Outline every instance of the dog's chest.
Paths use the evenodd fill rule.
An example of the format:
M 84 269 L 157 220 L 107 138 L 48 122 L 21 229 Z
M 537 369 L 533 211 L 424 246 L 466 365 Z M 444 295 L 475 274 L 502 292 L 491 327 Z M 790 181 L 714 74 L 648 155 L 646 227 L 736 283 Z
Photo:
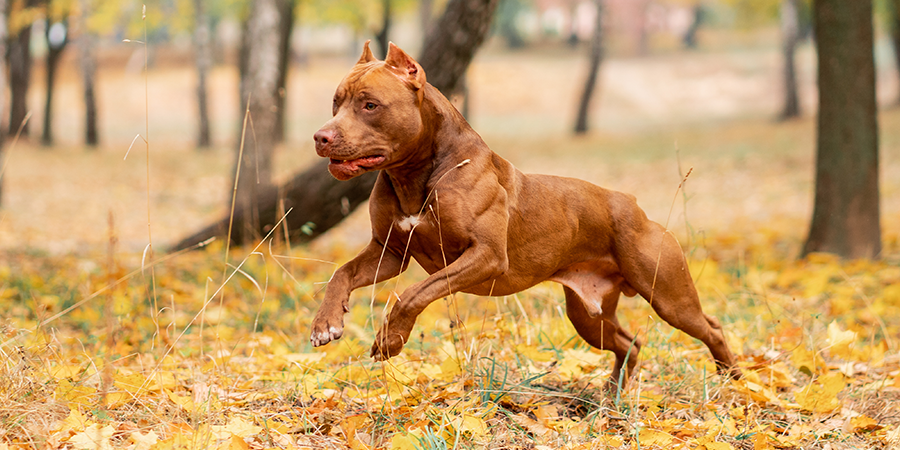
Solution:
M 393 221 L 391 233 L 388 241 L 391 248 L 400 254 L 411 256 L 428 272 L 432 273 L 457 259 L 464 250 L 464 243 L 455 231 L 456 227 L 439 222 L 432 214 L 423 213 L 411 215 L 399 215 Z

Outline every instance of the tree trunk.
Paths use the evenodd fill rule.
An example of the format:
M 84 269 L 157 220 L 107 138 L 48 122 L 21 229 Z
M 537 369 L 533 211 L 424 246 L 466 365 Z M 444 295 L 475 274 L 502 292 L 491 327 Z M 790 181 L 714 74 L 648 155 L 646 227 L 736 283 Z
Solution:
M 95 93 L 96 63 L 95 47 L 96 37 L 88 27 L 86 19 L 91 12 L 91 0 L 80 0 L 81 16 L 79 24 L 80 36 L 77 41 L 80 54 L 79 64 L 82 78 L 83 95 L 85 110 L 85 145 L 95 148 L 99 142 L 97 119 L 97 105 Z
M 285 122 L 286 86 L 288 69 L 291 57 L 291 37 L 295 22 L 295 7 L 298 0 L 287 0 L 280 3 L 282 10 L 282 20 L 279 32 L 279 49 L 280 54 L 276 126 L 275 133 L 275 137 L 277 144 L 283 142 L 285 138 Z
M 193 0 L 195 19 L 194 41 L 195 63 L 198 78 L 196 90 L 198 107 L 198 126 L 197 145 L 199 149 L 208 149 L 211 144 L 209 117 L 207 78 L 211 63 L 210 28 L 209 17 L 206 11 L 205 0 Z
M 3 126 L 4 113 L 6 101 L 7 72 L 6 61 L 8 34 L 7 21 L 9 4 L 7 0 L 0 0 L 0 171 L 2 171 L 2 165 L 6 162 L 5 148 L 6 132 Z M 3 191 L 3 174 L 0 172 L 0 205 L 2 205 Z
M 28 89 L 30 84 L 32 60 L 30 49 L 31 24 L 29 24 L 18 31 L 14 38 L 9 42 L 8 57 L 10 92 L 11 96 L 10 101 L 9 135 L 15 134 L 27 115 L 28 111 L 27 103 Z M 27 122 L 22 130 L 22 136 L 27 136 L 29 127 Z
M 377 172 L 368 173 L 348 181 L 336 181 L 327 170 L 328 161 L 322 160 L 295 176 L 282 186 L 259 189 L 258 208 L 251 212 L 238 203 L 233 220 L 234 224 L 248 223 L 248 215 L 257 214 L 259 226 L 255 228 L 232 227 L 231 241 L 237 243 L 246 242 L 267 232 L 280 218 L 278 205 L 283 199 L 286 209 L 294 208 L 286 219 L 292 244 L 305 242 L 327 231 L 367 200 L 377 177 Z M 425 52 L 419 62 L 427 72 L 430 83 L 444 93 L 453 92 L 474 56 L 476 50 L 486 38 L 490 28 L 490 22 L 498 0 L 450 0 L 446 10 L 432 34 L 426 39 Z M 229 217 L 227 216 L 174 245 L 173 251 L 188 248 L 211 237 L 222 237 L 227 235 Z
M 272 176 L 272 159 L 276 142 L 277 115 L 281 61 L 280 29 L 283 20 L 284 0 L 258 0 L 251 3 L 251 11 L 246 23 L 245 43 L 247 47 L 245 74 L 240 83 L 241 98 L 245 103 L 244 111 L 249 111 L 248 125 L 241 141 L 242 148 L 237 148 L 232 183 L 235 188 L 235 205 L 245 211 L 240 222 L 235 222 L 234 227 L 244 227 L 246 231 L 260 230 L 263 222 L 260 207 L 263 194 L 274 191 Z M 247 242 L 255 236 L 248 232 L 241 243 Z
M 46 91 L 41 143 L 44 147 L 53 145 L 52 121 L 53 114 L 52 113 L 53 97 L 55 85 L 55 77 L 60 57 L 68 42 L 67 36 L 68 32 L 66 22 L 62 21 L 47 25 L 45 34 L 48 45 L 48 49 L 46 57 Z
M 784 105 L 779 119 L 783 120 L 798 117 L 800 113 L 796 73 L 795 52 L 799 39 L 799 0 L 782 0 L 781 7 L 781 20 L 782 44 L 784 67 L 783 66 Z
M 438 23 L 426 37 L 421 58 L 418 61 L 427 74 L 428 82 L 448 97 L 455 93 L 462 76 L 466 71 L 474 56 L 489 34 L 493 15 L 500 0 L 450 0 Z
M 698 3 L 692 8 L 693 15 L 693 19 L 682 40 L 686 49 L 695 49 L 697 46 L 697 33 L 704 19 L 704 12 L 702 4 Z
M 382 19 L 382 28 L 376 35 L 376 40 L 379 50 L 379 57 L 382 58 L 386 57 L 389 41 L 390 33 L 392 22 L 392 0 L 382 0 L 382 8 L 383 14 Z
M 812 252 L 830 252 L 846 258 L 875 258 L 881 253 L 878 177 L 878 135 L 873 47 L 872 0 L 815 0 L 813 13 L 814 27 L 818 50 L 819 111 L 817 129 L 817 154 L 814 210 L 809 234 L 803 250 L 803 256 Z
M 574 131 L 577 134 L 585 134 L 588 129 L 588 120 L 590 105 L 597 82 L 599 70 L 603 55 L 603 28 L 602 23 L 603 17 L 602 0 L 595 0 L 597 10 L 594 28 L 591 41 L 589 70 L 582 94 L 578 109 Z
M 893 47 L 896 63 L 898 82 L 900 82 L 900 0 L 889 0 L 890 10 L 890 22 L 891 40 L 893 44 Z M 897 104 L 900 104 L 900 90 L 898 90 Z

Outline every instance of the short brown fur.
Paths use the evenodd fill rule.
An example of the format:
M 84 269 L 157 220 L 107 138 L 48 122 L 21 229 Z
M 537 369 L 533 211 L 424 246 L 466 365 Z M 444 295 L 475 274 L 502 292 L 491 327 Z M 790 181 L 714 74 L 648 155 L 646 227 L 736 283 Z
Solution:
M 341 337 L 351 290 L 395 277 L 406 269 L 411 256 L 431 275 L 403 291 L 377 336 L 370 352 L 377 360 L 397 356 L 409 338 L 417 316 L 433 301 L 459 291 L 481 295 L 508 296 L 548 279 L 564 285 L 567 314 L 579 335 L 594 347 L 614 352 L 616 360 L 608 385 L 615 389 L 620 379 L 628 380 L 633 374 L 641 344 L 619 324 L 615 312 L 620 294 L 644 296 L 663 320 L 707 344 L 720 371 L 735 377 L 740 376 L 717 319 L 703 313 L 679 243 L 660 225 L 649 220 L 630 195 L 608 190 L 581 180 L 544 175 L 526 175 L 492 151 L 441 93 L 427 83 L 422 67 L 392 43 L 384 63 L 373 58 L 367 44 L 359 61 L 337 88 L 332 118 L 314 135 L 318 155 L 332 159 L 328 170 L 342 181 L 372 170 L 380 170 L 369 204 L 373 239 L 356 257 L 337 270 L 326 289 L 325 297 L 312 323 L 311 342 L 318 347 Z

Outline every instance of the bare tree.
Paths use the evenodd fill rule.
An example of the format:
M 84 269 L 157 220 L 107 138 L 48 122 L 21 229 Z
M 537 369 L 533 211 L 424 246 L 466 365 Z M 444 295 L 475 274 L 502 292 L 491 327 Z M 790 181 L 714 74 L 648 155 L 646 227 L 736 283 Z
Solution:
M 79 0 L 80 9 L 79 22 L 79 28 L 80 34 L 77 41 L 80 58 L 79 62 L 82 79 L 83 96 L 85 109 L 85 144 L 90 147 L 96 147 L 99 142 L 97 119 L 97 105 L 95 91 L 96 69 L 97 65 L 95 52 L 96 36 L 88 27 L 87 18 L 91 12 L 91 0 Z
M 56 72 L 60 58 L 68 43 L 68 20 L 64 18 L 51 24 L 49 19 L 45 31 L 45 33 L 48 49 L 46 57 L 46 79 L 45 102 L 41 143 L 44 147 L 53 145 L 52 121 L 53 115 L 52 110 L 55 85 Z
M 779 119 L 784 120 L 799 117 L 800 111 L 796 72 L 795 51 L 800 37 L 799 14 L 799 0 L 781 0 L 781 30 L 782 36 L 783 68 L 784 103 Z
M 348 181 L 340 182 L 331 177 L 327 170 L 328 160 L 322 160 L 278 187 L 270 186 L 264 191 L 260 188 L 257 207 L 251 211 L 238 204 L 233 219 L 235 224 L 248 222 L 246 218 L 248 214 L 257 214 L 259 226 L 254 229 L 237 226 L 228 234 L 229 217 L 224 217 L 176 244 L 174 250 L 188 248 L 211 237 L 230 236 L 232 242 L 240 243 L 260 235 L 280 219 L 281 204 L 286 209 L 294 208 L 286 220 L 289 235 L 292 243 L 305 242 L 323 233 L 338 223 L 358 206 L 367 200 L 377 176 L 376 172 L 365 174 Z M 440 20 L 426 40 L 424 53 L 419 61 L 428 74 L 429 82 L 444 93 L 452 93 L 474 56 L 476 50 L 486 39 L 498 0 L 450 0 Z
M 29 126 L 24 120 L 28 113 L 27 100 L 31 77 L 32 57 L 30 50 L 32 27 L 30 21 L 16 29 L 9 29 L 11 38 L 8 42 L 7 61 L 9 71 L 10 101 L 9 133 L 14 135 L 23 123 L 22 134 L 28 136 Z M 20 10 L 17 14 L 27 14 L 27 10 L 35 8 L 39 5 L 39 0 L 28 0 L 24 6 L 25 11 Z
M 900 81 L 900 0 L 888 0 L 890 12 L 889 16 L 891 37 L 896 63 L 898 81 Z M 897 103 L 900 104 L 900 91 L 898 93 Z
M 596 8 L 596 15 L 595 24 L 591 40 L 590 53 L 590 59 L 588 73 L 582 93 L 578 108 L 574 130 L 575 134 L 583 134 L 587 132 L 588 128 L 588 119 L 590 106 L 597 82 L 599 70 L 603 56 L 603 28 L 602 24 L 603 18 L 603 0 L 595 0 Z
M 291 37 L 296 19 L 295 16 L 296 6 L 299 0 L 288 0 L 280 3 L 282 10 L 281 15 L 282 19 L 279 31 L 279 52 L 280 56 L 279 67 L 278 95 L 277 102 L 275 138 L 276 142 L 280 143 L 284 141 L 285 133 L 285 118 L 286 114 L 285 110 L 286 102 L 287 74 L 291 56 Z
M 251 2 L 250 13 L 244 28 L 243 44 L 246 48 L 246 62 L 240 82 L 241 99 L 244 104 L 242 111 L 249 111 L 249 119 L 236 153 L 233 181 L 235 204 L 248 213 L 242 216 L 242 223 L 235 223 L 235 227 L 242 227 L 247 230 L 256 230 L 260 229 L 259 201 L 261 194 L 274 189 L 272 174 L 272 159 L 276 143 L 277 113 L 281 62 L 279 32 L 283 19 L 284 4 L 287 0 L 259 0 Z M 253 233 L 246 235 L 246 240 L 254 238 Z
M 816 179 L 814 209 L 809 234 L 803 249 L 804 255 L 814 252 L 829 252 L 848 258 L 875 258 L 881 253 L 881 243 L 878 174 L 878 133 L 873 46 L 872 0 L 815 0 L 813 10 L 814 28 L 818 49 L 819 111 L 817 129 Z
M 5 131 L 3 127 L 3 112 L 5 108 L 6 98 L 6 87 L 7 83 L 6 74 L 6 59 L 8 34 L 7 21 L 9 4 L 7 0 L 0 0 L 0 205 L 2 205 L 3 166 L 6 160 L 5 156 Z
M 211 142 L 209 116 L 207 79 L 209 70 L 212 64 L 210 25 L 210 19 L 206 9 L 206 0 L 193 0 L 195 22 L 193 38 L 194 38 L 195 64 L 197 72 L 197 84 L 196 89 L 198 109 L 198 126 L 197 145 L 199 149 L 209 149 Z

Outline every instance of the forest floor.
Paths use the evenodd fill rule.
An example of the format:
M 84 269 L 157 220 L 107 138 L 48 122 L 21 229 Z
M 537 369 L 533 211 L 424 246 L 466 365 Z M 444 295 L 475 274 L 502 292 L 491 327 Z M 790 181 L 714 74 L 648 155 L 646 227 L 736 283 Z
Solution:
M 564 317 L 564 299 L 556 286 L 542 285 L 516 296 L 496 298 L 455 295 L 428 308 L 402 356 L 377 364 L 366 355 L 386 305 L 423 274 L 417 270 L 353 296 L 344 339 L 317 350 L 308 345 L 309 323 L 330 274 L 368 241 L 367 212 L 359 211 L 311 245 L 289 249 L 266 241 L 256 249 L 226 249 L 215 243 L 204 251 L 166 256 L 164 247 L 226 211 L 238 117 L 236 72 L 220 67 L 211 74 L 214 148 L 195 151 L 192 69 L 162 61 L 144 77 L 125 63 L 100 71 L 101 148 L 94 151 L 79 146 L 81 118 L 77 76 L 64 71 L 56 97 L 57 145 L 46 149 L 25 140 L 6 152 L 0 234 L 0 450 L 8 448 L 357 448 L 755 448 L 887 448 L 900 444 L 900 150 L 900 109 L 887 107 L 897 91 L 888 66 L 880 71 L 881 195 L 884 254 L 880 261 L 841 261 L 822 254 L 797 260 L 812 208 L 815 91 L 810 48 L 800 51 L 804 118 L 787 122 L 772 121 L 779 109 L 778 58 L 774 49 L 666 54 L 645 58 L 613 58 L 605 63 L 591 134 L 576 138 L 569 133 L 584 67 L 583 55 L 558 48 L 515 53 L 489 49 L 478 58 L 469 75 L 472 123 L 493 149 L 525 171 L 572 176 L 633 194 L 652 219 L 665 224 L 681 239 L 706 312 L 719 317 L 746 376 L 739 382 L 718 377 L 702 345 L 663 323 L 640 298 L 621 300 L 620 321 L 643 341 L 640 377 L 619 397 L 606 397 L 601 388 L 611 365 L 611 356 L 588 349 Z M 310 136 L 329 117 L 332 91 L 354 60 L 321 56 L 293 69 L 287 92 L 288 138 L 277 152 L 277 176 L 283 179 L 316 159 Z M 149 125 L 149 144 L 129 145 Z M 33 89 L 33 104 L 41 104 L 41 89 Z M 32 134 L 38 136 L 38 115 L 31 120 Z M 155 255 L 144 253 L 151 239 Z

